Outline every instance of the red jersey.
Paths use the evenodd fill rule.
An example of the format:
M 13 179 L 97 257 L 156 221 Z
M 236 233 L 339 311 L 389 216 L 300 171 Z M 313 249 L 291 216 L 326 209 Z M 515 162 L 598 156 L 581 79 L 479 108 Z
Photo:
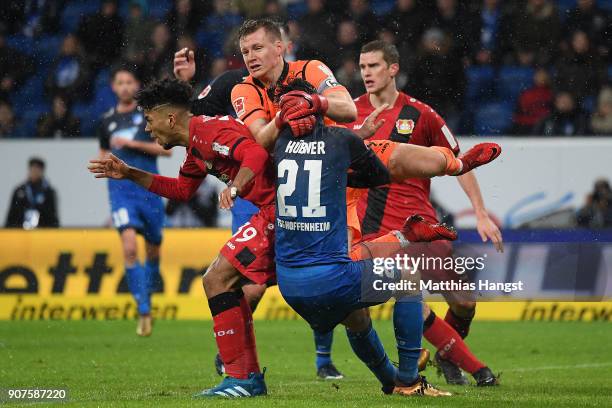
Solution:
M 388 186 L 371 189 L 360 198 L 357 208 L 364 239 L 370 239 L 384 234 L 392 230 L 399 230 L 408 216 L 415 214 L 420 214 L 429 222 L 437 222 L 436 214 L 429 200 L 430 190 L 430 179 L 409 179 L 399 183 L 393 183 Z M 424 146 L 440 146 L 450 148 L 456 155 L 460 152 L 458 142 L 442 118 L 429 106 L 401 92 L 398 97 L 393 107 L 382 112 L 378 118 L 385 118 L 385 123 L 370 140 L 381 139 Z M 371 105 L 368 95 L 364 94 L 355 100 L 358 113 L 357 121 L 349 125 L 349 128 L 358 129 L 365 119 L 375 108 Z
M 179 178 L 170 178 L 156 175 L 149 190 L 155 193 L 171 199 L 187 201 L 195 192 L 208 173 L 227 183 L 232 181 L 241 167 L 248 167 L 255 173 L 255 177 L 242 190 L 241 197 L 251 202 L 258 207 L 274 203 L 275 197 L 275 175 L 269 160 L 269 156 L 265 149 L 257 143 L 246 126 L 241 122 L 229 116 L 218 117 L 196 116 L 190 120 L 189 131 L 189 144 L 186 150 L 186 156 L 179 172 Z

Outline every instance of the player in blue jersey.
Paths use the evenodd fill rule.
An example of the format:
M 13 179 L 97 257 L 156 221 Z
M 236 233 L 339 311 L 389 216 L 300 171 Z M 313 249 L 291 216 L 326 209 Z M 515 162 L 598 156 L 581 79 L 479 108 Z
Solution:
M 191 107 L 191 111 L 194 115 L 221 116 L 227 115 L 236 116 L 235 110 L 231 102 L 231 92 L 235 85 L 242 82 L 249 74 L 247 68 L 241 68 L 224 72 L 203 89 L 193 101 Z M 331 354 L 333 339 L 333 331 L 326 333 L 314 333 L 314 339 L 316 351 L 315 363 L 318 377 L 329 380 L 343 379 L 343 375 L 332 362 Z M 185 48 L 176 52 L 174 58 L 174 74 L 177 79 L 187 82 L 192 80 L 196 71 L 195 56 L 194 51 Z M 231 210 L 232 214 L 232 233 L 235 234 L 241 226 L 248 222 L 253 215 L 259 212 L 258 208 L 250 202 L 241 198 L 237 197 Z M 254 312 L 268 285 L 258 285 L 250 283 L 243 286 L 243 291 L 249 302 L 250 307 Z M 293 45 L 287 34 L 288 30 L 286 26 L 279 23 L 280 28 L 284 54 L 291 54 Z M 219 375 L 224 374 L 224 368 L 220 357 L 218 354 L 215 358 L 215 367 Z
M 383 283 L 395 283 L 408 277 L 408 272 L 395 269 L 377 276 L 372 260 L 353 262 L 348 255 L 346 201 L 346 187 L 369 187 L 390 183 L 390 177 L 386 168 L 370 149 L 352 132 L 344 128 L 324 126 L 322 117 L 311 110 L 317 117 L 312 132 L 297 140 L 287 127 L 280 134 L 274 147 L 274 159 L 277 170 L 276 238 L 275 245 L 278 284 L 282 294 L 290 306 L 304 318 L 317 333 L 329 331 L 342 322 L 346 327 L 349 341 L 355 353 L 370 369 L 382 384 L 383 392 L 388 394 L 411 395 L 446 396 L 451 394 L 435 388 L 419 375 L 417 367 L 421 344 L 421 316 L 420 291 L 408 292 L 384 290 Z M 399 369 L 392 365 L 372 325 L 367 307 L 387 301 L 392 296 L 396 298 L 394 309 L 394 323 L 399 359 Z M 406 220 L 406 239 L 412 243 L 441 239 L 454 240 L 457 232 L 443 225 L 430 225 L 417 215 Z M 297 79 L 279 91 L 282 117 L 285 105 L 296 111 L 301 103 L 313 108 L 316 91 L 307 81 Z
M 159 262 L 164 216 L 164 209 L 161 197 L 129 181 L 108 179 L 108 190 L 113 224 L 120 234 L 128 286 L 137 304 L 139 318 L 136 332 L 140 336 L 149 336 L 152 331 L 151 306 L 151 294 L 156 290 L 160 290 L 163 284 L 161 280 Z M 169 156 L 170 152 L 154 142 L 144 130 L 146 125 L 143 113 L 137 109 L 137 101 L 133 98 L 141 85 L 132 68 L 125 66 L 113 68 L 111 76 L 111 85 L 118 101 L 117 105 L 104 114 L 99 124 L 98 135 L 100 146 L 100 155 L 105 156 L 111 152 L 129 165 L 154 173 L 158 173 L 157 156 Z M 136 233 L 143 234 L 145 241 L 146 259 L 143 265 L 138 259 Z

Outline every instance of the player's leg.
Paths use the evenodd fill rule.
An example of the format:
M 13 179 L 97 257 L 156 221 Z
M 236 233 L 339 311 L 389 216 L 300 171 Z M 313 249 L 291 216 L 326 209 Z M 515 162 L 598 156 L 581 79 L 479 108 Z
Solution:
M 203 277 L 203 285 L 213 318 L 215 337 L 220 355 L 224 365 L 226 374 L 231 377 L 241 379 L 247 379 L 251 373 L 260 373 L 257 357 L 252 322 L 252 315 L 251 310 L 240 288 L 241 275 L 223 255 L 219 255 L 210 266 Z
M 444 320 L 457 331 L 460 336 L 465 339 L 469 333 L 469 330 L 476 311 L 476 302 L 471 300 L 459 300 L 447 295 L 445 297 L 449 306 L 449 307 Z
M 459 298 L 452 293 L 443 293 L 446 299 L 449 307 L 443 322 L 452 330 L 455 339 L 461 339 L 455 342 L 459 356 L 457 357 L 448 353 L 448 356 L 436 355 L 436 360 L 440 360 L 440 364 L 443 365 L 449 361 L 455 365 L 459 366 L 473 376 L 478 386 L 489 386 L 498 385 L 498 380 L 490 368 L 476 359 L 463 339 L 467 336 L 472 321 L 475 315 L 476 302 L 468 299 Z M 466 354 L 465 352 L 461 344 L 465 345 Z M 436 317 L 437 320 L 441 321 L 443 320 Z
M 394 181 L 400 181 L 410 178 L 428 178 L 445 175 L 461 175 L 475 168 L 490 162 L 499 156 L 501 149 L 496 143 L 484 143 L 475 146 L 463 155 L 456 157 L 450 149 L 438 146 L 429 147 L 407 144 L 401 144 L 388 141 L 370 141 L 370 146 L 387 166 Z
M 144 266 L 147 274 L 149 291 L 150 294 L 163 291 L 163 281 L 160 271 L 160 251 L 162 239 L 162 231 L 165 219 L 165 209 L 160 196 L 152 195 L 145 200 L 139 201 L 139 211 L 143 221 L 143 235 L 145 239 L 145 245 L 146 257 Z
M 241 290 L 242 283 L 245 278 L 257 284 L 264 284 L 274 277 L 273 245 L 274 239 L 274 206 L 268 206 L 252 217 L 251 221 L 238 230 L 223 247 L 219 255 L 208 269 L 203 278 L 203 284 L 213 318 L 215 337 L 220 355 L 227 375 L 223 382 L 214 388 L 202 391 L 198 396 L 207 397 L 213 396 L 236 397 L 263 395 L 267 392 L 263 376 L 259 368 L 251 309 Z
M 151 306 L 150 298 L 148 292 L 148 285 L 146 271 L 138 259 L 137 252 L 137 234 L 134 228 L 129 227 L 121 230 L 120 234 L 123 252 L 126 275 L 128 287 L 137 305 L 139 320 L 137 326 L 137 334 L 140 336 L 149 336 L 151 333 L 151 320 L 150 316 Z
M 369 313 L 368 308 L 361 308 L 353 312 L 342 322 L 346 329 L 347 336 L 350 344 L 354 352 L 358 357 L 372 372 L 381 383 L 383 389 L 392 388 L 395 386 L 395 382 L 397 375 L 397 370 L 391 362 L 372 324 Z
M 422 303 L 418 285 L 404 292 L 385 290 L 384 285 L 380 291 L 381 283 L 375 284 L 379 281 L 396 283 L 403 282 L 410 282 L 414 285 L 419 279 L 412 271 L 395 269 L 392 274 L 387 272 L 374 274 L 374 265 L 372 261 L 364 261 L 357 263 L 364 265 L 364 272 L 361 277 L 361 297 L 365 302 L 372 301 L 378 303 L 394 295 L 395 299 L 393 321 L 399 362 L 394 384 L 383 384 L 383 392 L 408 396 L 415 395 L 440 396 L 447 396 L 451 394 L 440 390 L 432 386 L 422 377 L 418 373 L 419 360 L 421 349 L 422 325 Z

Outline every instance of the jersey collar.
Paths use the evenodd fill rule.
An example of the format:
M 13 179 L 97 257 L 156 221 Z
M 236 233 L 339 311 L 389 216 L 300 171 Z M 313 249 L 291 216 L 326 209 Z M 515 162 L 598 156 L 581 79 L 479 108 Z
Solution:
M 282 84 L 285 80 L 288 74 L 289 68 L 289 64 L 285 61 L 282 62 L 284 63 L 282 72 L 279 78 L 276 83 L 278 84 Z M 253 78 L 253 82 L 259 87 L 263 89 L 266 89 L 265 85 L 258 79 L 254 77 Z

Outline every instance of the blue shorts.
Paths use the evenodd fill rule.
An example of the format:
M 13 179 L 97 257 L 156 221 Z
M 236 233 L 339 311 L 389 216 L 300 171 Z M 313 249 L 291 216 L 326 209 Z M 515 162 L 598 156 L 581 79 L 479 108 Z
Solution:
M 380 288 L 380 284 L 374 285 L 374 281 L 396 281 L 400 276 L 381 276 L 373 273 L 374 267 L 372 260 L 367 260 L 337 264 L 320 265 L 300 268 L 288 268 L 277 264 L 277 281 L 282 295 L 289 305 L 302 317 L 309 323 L 313 330 L 324 333 L 330 331 L 345 319 L 353 311 L 383 303 L 389 300 L 393 295 L 393 291 L 375 290 L 375 286 Z
M 161 197 L 151 193 L 146 195 L 133 197 L 118 197 L 115 195 L 111 201 L 111 212 L 113 224 L 117 228 L 119 232 L 129 228 L 133 228 L 139 233 L 143 235 L 146 241 L 157 246 L 162 243 L 162 230 L 165 218 L 165 209 Z
M 231 209 L 232 217 L 232 233 L 235 234 L 240 227 L 250 220 L 253 215 L 259 213 L 259 208 L 257 207 L 249 201 L 243 199 L 239 197 L 235 199 L 234 205 Z

